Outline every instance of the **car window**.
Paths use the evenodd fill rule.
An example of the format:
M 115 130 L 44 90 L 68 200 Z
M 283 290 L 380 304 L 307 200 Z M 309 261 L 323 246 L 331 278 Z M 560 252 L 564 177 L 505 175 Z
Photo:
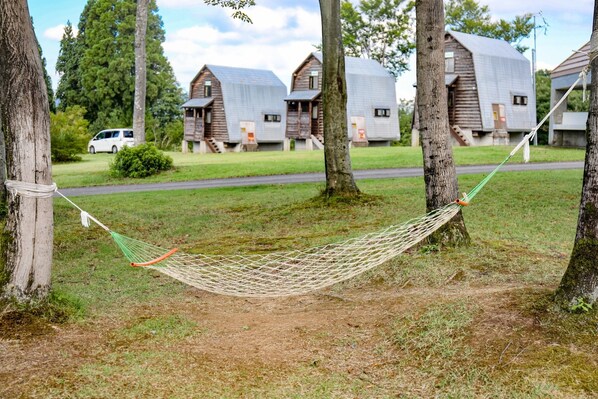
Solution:
M 118 138 L 120 134 L 120 131 L 113 131 L 112 138 Z
M 94 139 L 95 140 L 100 140 L 105 138 L 105 132 L 101 132 L 99 133 L 98 133 Z
M 107 133 L 106 131 L 105 138 L 105 139 L 109 139 L 112 138 L 113 133 L 112 131 L 108 131 Z
M 133 131 L 129 130 L 125 130 L 124 133 L 124 137 L 127 138 L 133 138 Z

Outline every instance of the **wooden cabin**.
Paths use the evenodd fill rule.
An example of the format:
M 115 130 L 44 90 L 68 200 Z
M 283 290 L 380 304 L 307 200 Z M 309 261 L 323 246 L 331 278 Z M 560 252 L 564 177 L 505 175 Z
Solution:
M 346 56 L 345 60 L 347 87 L 347 107 L 348 137 L 354 146 L 388 146 L 392 140 L 398 140 L 400 134 L 394 77 L 387 72 L 377 61 Z M 323 148 L 323 116 L 321 91 L 322 87 L 322 53 L 311 53 L 292 74 L 291 92 L 286 98 L 286 140 L 294 140 L 296 149 Z
M 219 153 L 227 151 L 282 150 L 284 141 L 286 113 L 284 99 L 287 93 L 286 87 L 272 71 L 209 65 L 205 65 L 192 80 L 190 86 L 190 99 L 182 105 L 184 112 L 184 129 L 183 152 L 187 151 L 189 143 L 193 143 L 193 151 L 203 153 L 210 152 Z
M 445 34 L 445 85 L 447 90 L 448 112 L 452 140 L 454 145 L 468 146 L 509 144 L 510 140 L 518 141 L 536 125 L 535 96 L 533 90 L 530 62 L 506 41 L 450 31 Z M 417 116 L 414 120 L 413 145 L 419 145 Z
M 548 141 L 549 145 L 576 147 L 586 147 L 586 128 L 588 112 L 574 112 L 568 110 L 568 102 L 566 98 L 562 104 L 558 107 L 550 118 L 549 123 L 549 134 Z M 588 54 L 590 50 L 590 42 L 588 42 L 577 51 L 572 54 L 554 69 L 551 73 L 551 92 L 550 109 L 563 98 L 565 93 L 578 78 L 583 68 L 587 66 L 589 62 Z M 583 81 L 579 81 L 574 90 L 583 90 Z M 587 80 L 587 88 L 589 91 L 589 84 L 591 80 L 591 73 L 588 73 Z

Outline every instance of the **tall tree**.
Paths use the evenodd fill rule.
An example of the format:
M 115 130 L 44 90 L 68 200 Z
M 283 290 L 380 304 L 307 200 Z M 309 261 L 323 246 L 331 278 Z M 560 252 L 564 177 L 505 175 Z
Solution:
M 73 54 L 73 59 L 67 69 L 73 73 L 62 74 L 60 88 L 63 80 L 73 78 L 65 81 L 65 86 L 70 89 L 64 92 L 74 95 L 61 98 L 61 109 L 78 104 L 86 109 L 86 117 L 90 122 L 90 130 L 95 131 L 111 126 L 132 124 L 133 118 L 135 83 L 135 48 L 136 4 L 135 0 L 88 0 L 80 18 L 78 34 L 73 45 L 72 40 L 65 40 L 61 49 L 66 54 Z M 149 0 L 146 39 L 146 58 L 147 72 L 146 101 L 147 111 L 154 117 L 155 107 L 161 101 L 160 112 L 176 110 L 168 116 L 168 122 L 181 118 L 179 97 L 170 94 L 174 92 L 183 93 L 177 83 L 170 65 L 163 52 L 162 46 L 165 36 L 162 21 L 158 14 L 155 0 Z M 164 101 L 177 100 L 175 105 L 164 107 Z M 79 87 L 77 92 L 70 87 Z
M 416 0 L 416 38 L 417 54 L 416 69 L 418 94 L 417 100 L 424 165 L 424 177 L 426 189 L 426 204 L 428 212 L 443 206 L 459 198 L 456 171 L 452 155 L 452 148 L 450 143 L 447 98 L 444 75 L 445 54 L 444 47 L 444 9 L 442 0 Z M 461 211 L 455 217 L 430 237 L 431 242 L 443 245 L 458 245 L 468 243 L 469 239 Z
M 60 44 L 60 49 L 56 64 L 56 70 L 60 75 L 60 79 L 57 87 L 56 96 L 59 102 L 58 108 L 63 111 L 68 107 L 76 104 L 83 105 L 80 100 L 82 96 L 81 89 L 81 84 L 79 64 L 81 58 L 80 51 L 81 46 L 78 44 L 71 22 L 67 21 Z
M 336 196 L 352 196 L 360 194 L 355 182 L 352 171 L 347 130 L 347 115 L 346 111 L 347 95 L 345 69 L 345 60 L 341 32 L 340 9 L 340 0 L 320 0 L 320 6 L 322 26 L 323 49 L 323 67 L 322 100 L 324 127 L 324 148 L 326 179 L 326 186 L 325 195 L 329 197 Z
M 362 57 L 376 60 L 388 70 L 393 76 L 397 77 L 408 68 L 408 58 L 415 48 L 414 35 L 412 27 L 412 16 L 413 2 L 405 0 L 360 0 L 356 8 L 349 0 L 343 0 L 341 6 L 341 20 L 343 36 L 343 43 L 346 54 L 355 57 Z
M 26 0 L 0 0 L 0 94 L 0 119 L 6 147 L 7 179 L 46 185 L 51 185 L 49 107 L 41 60 Z M 53 229 L 52 198 L 35 198 L 17 195 L 8 195 L 6 224 L 1 241 L 0 290 L 2 296 L 22 301 L 29 301 L 46 297 L 50 288 L 50 275 L 52 259 Z
M 486 5 L 481 5 L 475 0 L 449 0 L 446 4 L 446 18 L 445 23 L 447 28 L 463 33 L 467 33 L 504 40 L 512 44 L 519 52 L 524 52 L 528 48 L 520 44 L 522 40 L 529 37 L 534 27 L 533 14 L 528 13 L 515 17 L 511 22 L 503 19 L 494 21 L 491 16 L 489 7 Z
M 145 113 L 146 91 L 147 78 L 146 63 L 146 36 L 149 0 L 137 0 L 136 15 L 135 42 L 135 89 L 134 100 L 133 123 L 134 139 L 136 144 L 140 144 L 145 142 Z
M 580 207 L 577 229 L 573 250 L 568 267 L 562 279 L 555 298 L 558 304 L 567 309 L 574 309 L 578 307 L 595 303 L 598 298 L 598 162 L 598 79 L 592 78 L 591 86 L 589 117 L 588 116 L 586 135 L 587 141 L 584 173 Z M 591 73 L 592 77 L 598 76 L 598 2 L 594 2 L 593 31 L 591 41 L 593 46 L 589 53 Z

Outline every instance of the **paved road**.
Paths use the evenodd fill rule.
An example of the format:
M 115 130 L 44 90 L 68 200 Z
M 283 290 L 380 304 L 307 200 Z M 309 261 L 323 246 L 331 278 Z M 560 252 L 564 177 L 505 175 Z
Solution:
M 195 189 L 221 187 L 232 187 L 315 182 L 325 182 L 325 173 L 307 173 L 305 174 L 296 174 L 232 178 L 201 180 L 181 182 L 104 186 L 60 189 L 60 192 L 69 197 L 89 195 L 110 194 L 126 192 L 137 192 L 167 190 Z M 419 168 L 407 168 L 360 170 L 354 171 L 354 178 L 359 179 L 371 179 L 417 177 L 423 175 L 423 169 Z M 502 167 L 501 171 L 528 171 L 551 170 L 582 169 L 584 164 L 581 160 L 574 162 L 542 163 L 516 164 L 508 164 Z M 457 166 L 457 174 L 474 174 L 487 173 L 493 170 L 497 165 L 476 165 L 472 166 Z

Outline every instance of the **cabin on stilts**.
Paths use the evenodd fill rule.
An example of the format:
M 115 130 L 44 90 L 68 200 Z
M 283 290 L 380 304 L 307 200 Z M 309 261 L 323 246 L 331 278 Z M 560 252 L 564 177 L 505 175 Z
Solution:
M 182 105 L 184 112 L 184 129 L 183 152 L 187 152 L 189 143 L 193 143 L 193 152 L 205 153 L 209 152 L 218 153 L 229 151 L 282 150 L 284 141 L 286 113 L 284 99 L 288 93 L 286 87 L 272 71 L 211 65 L 204 65 L 191 82 L 189 91 L 190 99 Z
M 352 57 L 345 57 L 347 93 L 347 108 L 348 136 L 353 146 L 388 146 L 394 140 L 398 140 L 400 134 L 394 77 L 380 65 L 377 61 Z M 294 140 L 296 149 L 323 149 L 323 112 L 321 104 L 322 100 L 322 53 L 311 53 L 292 74 L 291 93 L 285 98 L 287 123 L 286 128 L 287 149 L 290 148 L 289 141 Z
M 548 145 L 575 147 L 586 147 L 586 127 L 588 115 L 588 102 L 574 101 L 570 101 L 572 97 L 578 96 L 583 88 L 584 81 L 580 81 L 571 94 L 555 111 L 550 118 Z M 576 51 L 555 68 L 551 71 L 551 94 L 550 107 L 552 108 L 556 103 L 562 99 L 565 93 L 578 78 L 582 70 L 588 65 L 589 61 L 590 41 Z M 591 80 L 591 73 L 588 72 L 586 84 L 588 88 Z
M 530 62 L 506 41 L 452 31 L 445 33 L 445 82 L 447 94 L 449 120 L 453 145 L 470 146 L 509 144 L 511 140 L 518 141 L 536 125 L 536 116 L 535 96 L 533 90 Z M 419 145 L 419 127 L 416 100 L 412 138 L 412 145 Z

